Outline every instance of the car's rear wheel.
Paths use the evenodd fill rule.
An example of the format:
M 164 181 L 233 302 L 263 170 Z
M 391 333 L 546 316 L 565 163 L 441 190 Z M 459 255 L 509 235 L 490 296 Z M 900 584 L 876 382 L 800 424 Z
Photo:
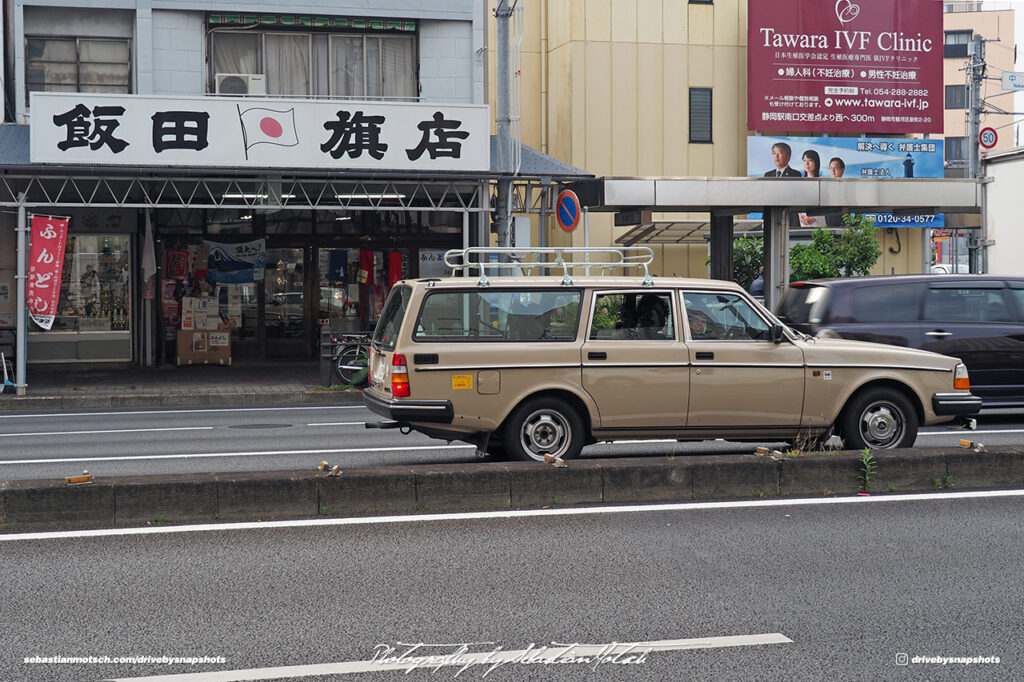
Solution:
M 918 433 L 918 418 L 916 412 L 908 399 L 899 390 L 880 388 L 866 391 L 854 397 L 842 415 L 841 427 L 846 449 L 888 449 L 913 446 Z
M 584 423 L 578 412 L 562 399 L 551 397 L 540 397 L 528 400 L 518 406 L 509 418 L 504 431 L 504 449 L 510 458 L 525 460 L 544 461 L 544 454 L 564 459 L 575 458 L 580 454 L 584 441 Z

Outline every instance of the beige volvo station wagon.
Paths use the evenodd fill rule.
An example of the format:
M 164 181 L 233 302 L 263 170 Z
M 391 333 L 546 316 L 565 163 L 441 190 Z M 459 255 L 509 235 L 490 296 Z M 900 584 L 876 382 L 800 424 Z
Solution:
M 586 444 L 624 439 L 787 441 L 813 446 L 837 432 L 849 449 L 912 447 L 920 426 L 956 421 L 967 424 L 982 404 L 970 391 L 967 369 L 958 359 L 919 350 L 837 339 L 815 339 L 788 328 L 735 283 L 713 280 L 651 277 L 646 272 L 654 253 L 643 247 L 628 249 L 546 249 L 466 249 L 445 254 L 456 277 L 399 281 L 388 297 L 372 338 L 369 387 L 362 392 L 368 409 L 390 420 L 367 426 L 406 428 L 438 438 L 476 443 L 478 451 L 529 460 L 577 457 Z M 643 276 L 577 274 L 641 268 Z M 512 269 L 532 275 L 494 276 L 493 272 Z M 540 268 L 558 273 L 532 276 Z

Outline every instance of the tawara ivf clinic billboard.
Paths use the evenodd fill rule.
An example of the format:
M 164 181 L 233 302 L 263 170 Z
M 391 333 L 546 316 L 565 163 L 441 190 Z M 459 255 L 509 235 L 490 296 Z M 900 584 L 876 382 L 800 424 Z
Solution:
M 943 55 L 942 2 L 931 0 L 748 0 L 748 128 L 755 131 L 865 132 L 875 134 L 943 133 Z

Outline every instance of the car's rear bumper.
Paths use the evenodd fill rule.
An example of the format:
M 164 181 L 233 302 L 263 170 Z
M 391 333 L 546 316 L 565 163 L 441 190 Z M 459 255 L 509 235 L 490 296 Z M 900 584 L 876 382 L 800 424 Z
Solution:
M 447 400 L 420 400 L 384 398 L 377 395 L 369 389 L 363 389 L 363 401 L 367 408 L 377 414 L 399 422 L 450 424 L 454 418 L 454 410 L 451 402 Z
M 939 416 L 968 416 L 976 414 L 981 410 L 982 404 L 981 398 L 969 393 L 937 393 L 932 395 L 932 407 L 935 414 Z

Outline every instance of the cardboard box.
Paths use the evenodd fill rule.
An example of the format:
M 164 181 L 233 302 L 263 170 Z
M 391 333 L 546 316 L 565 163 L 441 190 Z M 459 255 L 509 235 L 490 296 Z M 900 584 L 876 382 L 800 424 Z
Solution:
M 211 331 L 207 332 L 209 339 L 209 349 L 207 354 L 208 362 L 213 363 L 230 366 L 231 362 L 230 343 L 231 335 L 229 331 Z
M 186 330 L 177 330 L 177 366 L 196 364 L 219 364 L 229 366 L 231 362 L 230 343 L 230 331 Z

